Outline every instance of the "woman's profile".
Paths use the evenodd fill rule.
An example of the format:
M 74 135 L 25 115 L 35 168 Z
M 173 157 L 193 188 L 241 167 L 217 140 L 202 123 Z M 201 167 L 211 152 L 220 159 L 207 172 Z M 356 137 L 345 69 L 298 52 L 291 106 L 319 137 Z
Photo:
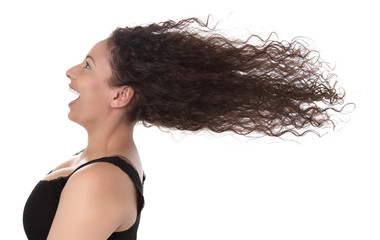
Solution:
M 84 127 L 88 135 L 88 142 L 86 148 L 52 170 L 35 187 L 27 201 L 24 211 L 24 228 L 28 239 L 75 240 L 136 239 L 141 212 L 144 206 L 143 188 L 145 177 L 142 164 L 133 137 L 134 126 L 139 122 L 147 126 L 156 126 L 169 129 L 189 131 L 209 130 L 218 133 L 229 132 L 249 136 L 255 134 L 277 137 L 287 134 L 302 136 L 310 132 L 318 134 L 318 129 L 328 126 L 334 127 L 331 112 L 341 112 L 337 106 L 344 103 L 344 91 L 336 88 L 336 77 L 314 51 L 309 49 L 300 41 L 294 40 L 290 42 L 271 40 L 252 35 L 247 41 L 227 38 L 196 18 L 140 26 L 118 28 L 106 39 L 96 43 L 81 63 L 69 69 L 66 75 L 70 81 L 69 88 L 79 96 L 69 104 L 70 111 L 67 118 Z

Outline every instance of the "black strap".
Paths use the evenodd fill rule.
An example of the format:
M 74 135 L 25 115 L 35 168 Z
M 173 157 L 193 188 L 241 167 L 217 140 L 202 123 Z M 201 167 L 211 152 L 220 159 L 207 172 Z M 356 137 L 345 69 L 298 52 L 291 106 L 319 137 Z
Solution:
M 141 181 L 138 173 L 134 167 L 118 156 L 111 156 L 109 157 L 103 157 L 98 159 L 92 160 L 80 166 L 72 172 L 69 176 L 73 175 L 75 172 L 84 167 L 91 164 L 99 162 L 107 162 L 113 164 L 117 166 L 122 170 L 129 175 L 131 179 L 142 194 L 143 194 L 143 189 Z

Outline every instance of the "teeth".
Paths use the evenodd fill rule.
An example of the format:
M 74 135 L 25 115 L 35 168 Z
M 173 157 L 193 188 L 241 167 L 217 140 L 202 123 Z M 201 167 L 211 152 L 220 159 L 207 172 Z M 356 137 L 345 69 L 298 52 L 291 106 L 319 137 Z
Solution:
M 71 88 L 69 88 L 69 91 L 78 95 L 79 97 L 80 95 L 80 93 L 75 90 Z

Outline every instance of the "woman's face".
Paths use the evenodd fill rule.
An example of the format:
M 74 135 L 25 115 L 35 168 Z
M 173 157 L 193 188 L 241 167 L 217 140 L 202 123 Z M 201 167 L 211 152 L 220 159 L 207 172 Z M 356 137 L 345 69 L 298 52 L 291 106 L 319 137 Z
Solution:
M 80 94 L 79 98 L 69 103 L 70 111 L 68 115 L 69 119 L 87 128 L 87 127 L 96 126 L 99 121 L 103 121 L 111 109 L 110 103 L 114 97 L 114 92 L 109 85 L 109 81 L 112 75 L 110 64 L 111 53 L 108 48 L 106 39 L 97 43 L 91 50 L 86 57 L 83 62 L 69 69 L 66 74 L 70 81 L 70 88 L 74 90 Z

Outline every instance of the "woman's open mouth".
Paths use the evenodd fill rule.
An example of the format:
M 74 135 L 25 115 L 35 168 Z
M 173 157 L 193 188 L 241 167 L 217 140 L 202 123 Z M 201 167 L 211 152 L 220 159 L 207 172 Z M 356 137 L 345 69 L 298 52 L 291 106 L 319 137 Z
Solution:
M 74 100 L 69 103 L 69 106 L 75 103 L 80 97 L 80 93 L 74 89 L 69 85 L 69 91 L 77 95 L 78 97 Z

